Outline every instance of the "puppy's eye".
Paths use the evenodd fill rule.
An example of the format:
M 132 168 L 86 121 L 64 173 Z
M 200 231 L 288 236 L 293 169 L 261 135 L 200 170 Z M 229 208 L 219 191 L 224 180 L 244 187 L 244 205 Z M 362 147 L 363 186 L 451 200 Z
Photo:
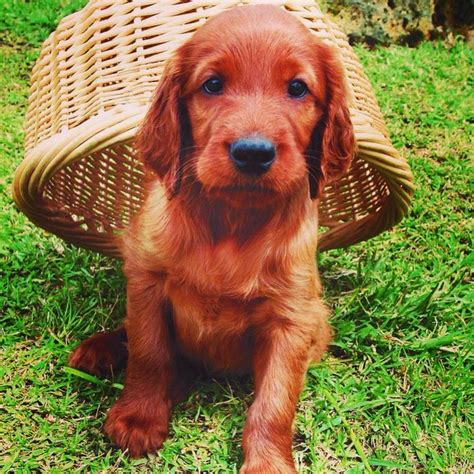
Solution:
M 223 83 L 222 79 L 216 76 L 214 76 L 209 79 L 203 83 L 201 87 L 204 92 L 208 94 L 214 95 L 219 94 L 223 91 Z
M 287 91 L 289 96 L 293 98 L 301 98 L 305 96 L 308 92 L 308 88 L 306 84 L 301 80 L 293 80 L 288 84 L 288 88 Z

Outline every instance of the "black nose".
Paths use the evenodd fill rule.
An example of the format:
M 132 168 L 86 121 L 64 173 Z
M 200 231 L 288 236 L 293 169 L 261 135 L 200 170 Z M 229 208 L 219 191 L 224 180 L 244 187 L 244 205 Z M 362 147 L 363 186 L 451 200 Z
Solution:
M 248 137 L 234 141 L 230 147 L 230 157 L 238 170 L 245 174 L 252 175 L 261 175 L 269 169 L 275 158 L 275 148 L 272 142 L 262 137 Z

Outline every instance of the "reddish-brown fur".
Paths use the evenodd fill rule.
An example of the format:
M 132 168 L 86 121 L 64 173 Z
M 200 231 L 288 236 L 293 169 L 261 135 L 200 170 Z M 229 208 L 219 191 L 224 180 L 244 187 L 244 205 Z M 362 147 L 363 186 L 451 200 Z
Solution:
M 167 437 L 171 407 L 184 395 L 188 381 L 199 367 L 209 372 L 254 373 L 255 395 L 243 434 L 244 463 L 241 473 L 295 472 L 291 452 L 293 418 L 309 361 L 321 359 L 331 337 L 315 262 L 318 223 L 317 214 L 318 201 L 324 184 L 337 178 L 348 169 L 354 148 L 354 139 L 345 97 L 341 67 L 330 48 L 318 41 L 295 18 L 274 6 L 249 6 L 232 9 L 213 18 L 182 46 L 167 66 L 155 98 L 138 137 L 137 147 L 151 175 L 146 202 L 122 240 L 127 282 L 127 314 L 124 328 L 110 338 L 85 341 L 73 354 L 70 364 L 98 373 L 107 365 L 116 369 L 121 363 L 109 356 L 123 346 L 124 337 L 128 338 L 128 361 L 124 391 L 107 416 L 105 430 L 116 444 L 136 457 L 157 450 Z M 269 171 L 259 178 L 248 178 L 237 171 L 229 160 L 228 147 L 234 140 L 253 134 L 263 135 L 276 145 L 277 157 Z M 224 78 L 224 92 L 210 97 L 200 87 L 214 73 Z M 287 96 L 287 84 L 296 78 L 304 80 L 311 92 L 300 100 Z

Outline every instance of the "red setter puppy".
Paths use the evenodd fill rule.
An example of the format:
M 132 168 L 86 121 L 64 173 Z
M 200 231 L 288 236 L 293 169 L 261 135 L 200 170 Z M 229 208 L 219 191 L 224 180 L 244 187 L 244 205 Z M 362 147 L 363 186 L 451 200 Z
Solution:
M 167 437 L 172 406 L 182 397 L 189 378 L 197 368 L 213 373 L 253 373 L 256 394 L 243 433 L 244 464 L 241 473 L 295 472 L 292 457 L 292 425 L 298 398 L 309 362 L 320 359 L 331 338 L 315 260 L 318 226 L 318 199 L 324 184 L 337 178 L 348 169 L 354 148 L 354 138 L 345 96 L 342 68 L 330 48 L 318 41 L 296 18 L 275 6 L 243 6 L 218 14 L 189 39 L 169 62 L 137 140 L 138 152 L 151 174 L 146 201 L 123 238 L 123 255 L 127 280 L 127 313 L 123 329 L 94 336 L 79 346 L 71 357 L 71 365 L 98 373 L 124 365 L 127 355 L 123 344 L 128 338 L 128 358 L 124 391 L 108 414 L 104 429 L 114 442 L 135 457 L 156 451 Z

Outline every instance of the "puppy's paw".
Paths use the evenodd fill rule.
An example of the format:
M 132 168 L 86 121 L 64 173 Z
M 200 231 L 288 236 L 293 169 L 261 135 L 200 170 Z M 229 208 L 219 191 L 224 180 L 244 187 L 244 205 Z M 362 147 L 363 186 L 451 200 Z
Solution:
M 117 331 L 98 333 L 87 339 L 78 346 L 72 353 L 69 359 L 69 365 L 74 368 L 99 376 L 105 376 L 116 373 L 125 367 L 127 359 L 127 349 L 125 344 L 126 338 L 124 330 L 117 330 Z
M 168 417 L 164 416 L 159 416 L 156 409 L 152 409 L 148 413 L 141 407 L 136 406 L 132 403 L 123 403 L 119 400 L 109 411 L 104 427 L 104 431 L 111 438 L 112 442 L 133 458 L 141 457 L 147 454 L 155 453 L 162 445 L 168 436 Z
M 286 463 L 279 459 L 272 459 L 270 455 L 267 459 L 254 459 L 249 461 L 245 461 L 238 474 L 298 474 L 294 466 Z

